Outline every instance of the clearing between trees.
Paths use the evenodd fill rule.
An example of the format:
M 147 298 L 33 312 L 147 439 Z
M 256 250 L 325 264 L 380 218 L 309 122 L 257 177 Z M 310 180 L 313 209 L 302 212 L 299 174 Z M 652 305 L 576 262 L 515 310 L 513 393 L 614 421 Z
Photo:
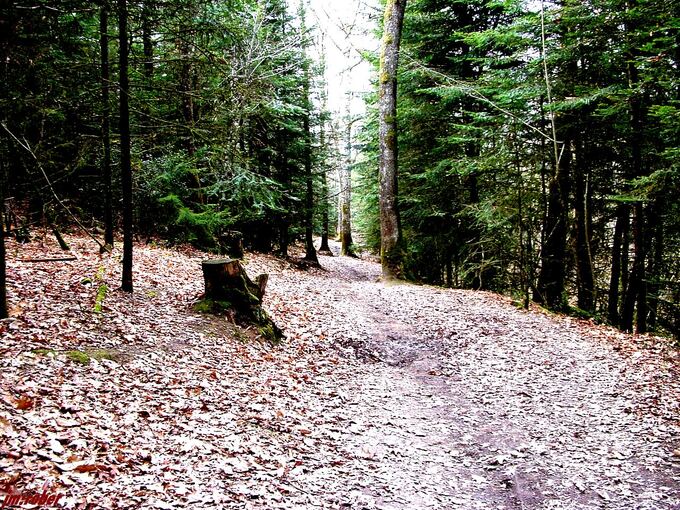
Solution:
M 78 260 L 53 263 L 27 263 L 20 260 L 44 258 L 52 251 L 35 243 L 24 247 L 8 242 L 12 318 L 0 322 L 0 485 L 19 491 L 40 491 L 46 482 L 65 508 L 177 508 L 530 509 L 668 509 L 680 507 L 679 397 L 678 353 L 659 338 L 628 335 L 576 319 L 517 309 L 510 300 L 493 294 L 404 284 L 379 284 L 380 264 L 355 258 L 319 256 L 323 269 L 300 270 L 295 264 L 266 255 L 246 254 L 248 274 L 270 274 L 264 304 L 288 338 L 278 347 L 257 341 L 255 331 L 236 327 L 227 316 L 204 315 L 194 308 L 204 290 L 200 261 L 208 255 L 188 248 L 135 247 L 135 294 L 121 292 L 119 253 L 101 257 L 89 240 L 68 238 Z

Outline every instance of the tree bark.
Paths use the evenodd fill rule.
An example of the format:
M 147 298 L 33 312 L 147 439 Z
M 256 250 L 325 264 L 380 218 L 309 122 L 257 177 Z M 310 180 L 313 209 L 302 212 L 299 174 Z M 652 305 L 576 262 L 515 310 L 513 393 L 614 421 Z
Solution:
M 327 174 L 325 170 L 322 173 L 322 194 L 323 198 L 322 207 L 322 232 L 320 250 L 326 254 L 332 254 L 329 245 L 329 230 L 330 226 L 329 217 L 329 205 L 327 196 L 329 191 Z
M 279 254 L 283 259 L 288 258 L 288 252 L 290 241 L 290 220 L 289 213 L 291 205 L 288 197 L 288 193 L 284 193 L 282 202 L 284 211 L 281 214 L 279 224 Z M 280 181 L 286 191 L 290 191 L 291 185 L 290 170 L 288 166 L 288 157 L 285 151 L 287 142 L 286 138 L 284 135 L 280 148 L 279 155 Z
M 561 157 L 555 163 L 556 167 L 555 172 L 548 185 L 548 213 L 544 227 L 545 235 L 545 243 L 541 258 L 541 270 L 539 275 L 538 286 L 539 302 L 551 309 L 558 310 L 565 310 L 567 306 L 565 295 L 567 236 L 567 211 L 569 192 L 569 180 L 571 160 L 571 152 L 569 148 L 569 141 L 565 140 L 565 149 Z
M 628 206 L 620 204 L 617 208 L 616 221 L 612 246 L 612 256 L 609 288 L 608 297 L 608 318 L 610 323 L 618 326 L 620 322 L 619 307 L 620 287 L 622 271 L 622 252 L 624 233 L 624 222 L 628 223 Z M 627 268 L 623 268 L 626 272 Z
M 128 16 L 126 0 L 118 0 L 119 30 L 119 68 L 120 110 L 119 119 L 121 162 L 121 173 L 123 201 L 123 256 L 122 289 L 127 292 L 133 292 L 132 260 L 133 254 L 133 215 L 132 192 L 131 146 L 130 131 L 129 106 L 128 46 L 128 35 L 127 24 Z
M 641 203 L 636 203 L 633 208 L 634 213 L 632 229 L 633 233 L 634 258 L 632 267 L 622 309 L 621 328 L 625 331 L 632 332 L 635 321 L 635 307 L 638 302 L 636 330 L 640 333 L 646 332 L 646 291 L 644 283 L 645 277 L 645 268 L 644 259 L 645 255 L 644 244 L 644 210 Z M 643 303 L 638 300 L 645 301 Z M 640 314 L 643 312 L 644 316 Z
M 332 254 L 328 243 L 329 239 L 329 200 L 328 196 L 329 192 L 327 170 L 327 168 L 324 155 L 321 175 L 322 179 L 321 188 L 322 203 L 321 201 L 322 219 L 322 228 L 321 243 L 319 251 L 331 256 Z M 324 150 L 326 141 L 325 134 L 325 120 L 322 120 L 320 128 L 320 145 L 323 151 Z M 326 111 L 325 95 L 323 111 Z
M 653 262 L 650 271 L 649 278 L 648 291 L 649 301 L 648 306 L 649 310 L 647 326 L 650 331 L 655 331 L 657 324 L 657 318 L 659 299 L 659 293 L 662 287 L 661 281 L 663 268 L 664 238 L 664 226 L 663 219 L 659 213 L 659 206 L 656 202 L 652 207 L 653 213 L 653 218 L 649 222 L 650 225 L 656 225 L 653 234 Z
M 310 92 L 310 87 L 309 64 L 305 59 L 304 70 L 304 89 L 305 113 L 303 117 L 304 145 L 304 166 L 306 186 L 305 205 L 305 260 L 318 265 L 318 259 L 315 247 L 313 241 L 313 227 L 314 207 L 313 184 L 312 161 L 312 136 L 310 128 L 311 101 L 309 96 Z M 303 58 L 308 58 L 305 54 Z
M 587 197 L 588 193 L 587 186 L 588 179 L 584 169 L 581 155 L 574 151 L 574 200 L 576 239 L 576 245 L 575 250 L 577 270 L 577 300 L 579 309 L 589 312 L 593 312 L 595 303 L 595 289 L 591 248 L 591 236 L 589 226 L 590 222 L 588 218 L 589 212 L 587 205 Z
M 142 36 L 144 60 L 144 73 L 149 85 L 153 75 L 154 66 L 153 63 L 153 51 L 152 28 L 152 21 L 151 14 L 154 8 L 151 1 L 145 0 L 142 6 Z
M 349 120 L 349 116 L 346 131 L 346 157 L 345 164 L 341 169 L 341 179 L 340 184 L 341 188 L 340 213 L 341 217 L 340 228 L 341 256 L 354 256 L 352 247 L 353 243 L 351 228 L 351 194 L 352 190 L 351 173 L 352 155 L 351 132 L 352 126 L 355 120 Z
M 550 121 L 552 137 L 554 171 L 549 182 L 547 212 L 543 226 L 543 241 L 541 256 L 541 269 L 535 293 L 540 303 L 552 309 L 566 311 L 568 307 L 565 289 L 566 271 L 568 207 L 571 161 L 571 142 L 573 138 L 570 134 L 569 128 L 562 128 L 559 139 L 556 118 L 556 113 L 552 112 Z M 547 64 L 544 19 L 544 6 L 541 2 L 541 54 L 543 62 L 547 101 L 549 107 L 553 105 L 550 78 Z M 570 60 L 565 71 L 569 75 L 574 75 L 576 68 L 575 61 Z M 568 126 L 570 121 L 566 118 L 562 125 Z M 561 151 L 558 140 L 561 138 L 563 145 Z M 561 38 L 567 34 L 562 32 Z
M 634 321 L 637 333 L 645 333 L 647 329 L 647 311 L 646 258 L 647 254 L 645 238 L 645 231 L 646 227 L 644 205 L 640 200 L 633 205 L 633 236 L 634 256 L 633 265 L 623 307 L 621 326 L 625 331 L 632 331 Z M 644 132 L 644 124 L 645 112 L 640 91 L 633 90 L 630 100 L 630 112 L 631 134 L 630 142 L 631 154 L 632 178 L 643 177 L 642 143 Z M 631 48 L 627 69 L 630 89 L 635 89 L 639 81 L 638 71 L 634 63 L 634 56 Z M 633 27 L 627 26 L 625 30 L 630 31 Z M 635 5 L 628 5 L 629 9 L 634 9 Z M 637 302 L 637 313 L 635 313 L 635 306 Z
M 4 220 L 5 212 L 5 198 L 6 182 L 5 167 L 3 162 L 0 162 L 0 319 L 4 319 L 8 317 L 7 294 L 6 263 L 5 236 Z
M 102 119 L 101 127 L 103 152 L 102 173 L 105 199 L 104 208 L 105 239 L 103 243 L 112 249 L 114 244 L 113 208 L 111 162 L 110 131 L 110 112 L 109 89 L 110 85 L 108 19 L 108 5 L 104 1 L 100 11 L 100 55 L 101 77 Z
M 403 278 L 403 258 L 404 258 L 398 202 L 397 89 L 397 75 L 400 43 L 406 4 L 406 0 L 387 0 L 385 9 L 379 78 L 379 130 L 380 172 L 380 210 L 382 275 L 385 280 Z
M 140 106 L 140 116 L 142 148 L 145 158 L 150 159 L 154 146 L 154 142 L 156 131 L 151 125 L 151 95 L 153 88 L 153 82 L 152 84 L 154 69 L 153 56 L 154 52 L 153 33 L 153 16 L 154 6 L 151 0 L 143 0 L 141 8 L 141 25 L 142 37 L 144 81 L 143 89 L 145 90 L 146 94 Z

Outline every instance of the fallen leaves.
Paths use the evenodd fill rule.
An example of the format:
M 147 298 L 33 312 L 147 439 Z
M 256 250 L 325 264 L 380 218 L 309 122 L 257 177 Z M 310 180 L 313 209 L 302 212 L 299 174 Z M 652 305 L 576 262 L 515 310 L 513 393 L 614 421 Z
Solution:
M 34 399 L 24 395 L 23 395 L 15 399 L 15 405 L 17 409 L 22 410 L 28 410 L 32 409 L 35 405 Z
M 375 282 L 380 266 L 351 258 L 321 258 L 326 270 L 297 271 L 274 257 L 248 254 L 248 272 L 271 274 L 265 303 L 290 338 L 279 348 L 237 338 L 245 333 L 225 319 L 194 314 L 189 306 L 203 288 L 199 260 L 206 255 L 186 247 L 176 250 L 136 246 L 135 259 L 136 294 L 118 292 L 119 260 L 90 251 L 86 240 L 68 239 L 79 253 L 78 261 L 29 267 L 10 260 L 11 296 L 22 305 L 20 314 L 0 324 L 2 335 L 0 366 L 0 470 L 30 489 L 50 479 L 68 508 L 325 508 L 509 508 L 522 501 L 525 507 L 568 508 L 609 505 L 613 508 L 671 508 L 680 501 L 674 477 L 678 462 L 668 447 L 678 430 L 666 417 L 677 411 L 676 388 L 660 347 L 635 348 L 630 337 L 580 322 L 519 311 L 495 295 L 405 285 L 385 287 Z M 95 274 L 109 287 L 100 315 L 92 312 L 97 286 L 81 284 Z M 92 359 L 77 365 L 65 352 L 115 351 L 121 359 Z M 30 245 L 25 256 L 38 257 L 41 247 Z

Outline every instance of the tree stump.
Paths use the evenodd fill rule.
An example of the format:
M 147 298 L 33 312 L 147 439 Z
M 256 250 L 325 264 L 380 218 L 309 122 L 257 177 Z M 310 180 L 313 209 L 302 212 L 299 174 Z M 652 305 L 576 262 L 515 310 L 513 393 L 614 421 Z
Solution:
M 258 275 L 253 282 L 249 277 L 239 260 L 231 259 L 202 260 L 202 267 L 205 285 L 205 298 L 200 308 L 214 311 L 232 309 L 235 313 L 235 318 L 242 322 L 256 325 L 260 334 L 268 340 L 275 343 L 281 341 L 284 337 L 282 332 L 271 319 L 268 314 L 261 306 L 265 291 L 268 278 L 267 274 Z

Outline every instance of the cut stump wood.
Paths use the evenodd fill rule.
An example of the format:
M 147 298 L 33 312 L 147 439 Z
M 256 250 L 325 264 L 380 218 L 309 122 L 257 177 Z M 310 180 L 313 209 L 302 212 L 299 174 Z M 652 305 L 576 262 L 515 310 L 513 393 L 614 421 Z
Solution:
M 244 323 L 254 324 L 262 336 L 275 343 L 281 341 L 284 337 L 282 331 L 275 324 L 261 305 L 265 292 L 268 279 L 268 274 L 259 275 L 252 282 L 239 260 L 234 259 L 202 260 L 202 267 L 205 285 L 205 299 L 201 308 L 209 308 L 215 311 L 227 309 L 235 311 L 235 318 Z

